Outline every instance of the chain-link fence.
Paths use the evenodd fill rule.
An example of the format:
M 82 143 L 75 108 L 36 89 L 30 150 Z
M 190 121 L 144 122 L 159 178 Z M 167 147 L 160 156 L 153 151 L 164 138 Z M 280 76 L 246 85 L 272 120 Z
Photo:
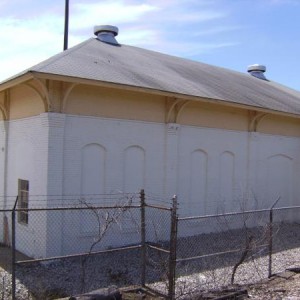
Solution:
M 252 283 L 271 276 L 273 274 L 299 265 L 300 245 L 300 224 L 298 224 L 300 208 L 296 207 L 290 208 L 274 209 L 198 217 L 178 218 L 176 273 L 176 296 L 181 296 L 207 290 L 216 289 L 236 283 L 239 284 Z
M 113 287 L 136 286 L 152 290 L 168 299 L 172 299 L 236 283 L 240 284 L 254 282 L 286 269 L 298 266 L 300 254 L 300 238 L 299 207 L 294 207 L 194 217 L 178 217 L 176 197 L 166 202 L 152 195 L 147 195 L 142 191 L 136 194 L 86 195 L 82 197 L 31 196 L 30 208 L 21 208 L 16 200 L 8 209 L 0 210 L 1 237 L 0 258 L 1 265 L 7 272 L 0 272 L 0 282 L 3 299 L 31 299 L 31 294 L 38 299 L 43 299 L 75 295 L 102 288 Z M 30 291 L 26 296 L 23 287 Z
M 43 205 L 43 199 L 36 199 L 35 205 L 28 209 L 28 219 L 26 223 L 19 216 L 24 210 L 16 208 L 12 213 L 11 225 L 13 230 L 11 239 L 13 247 L 24 253 L 32 259 L 20 260 L 15 259 L 14 267 L 12 273 L 14 283 L 16 278 L 22 284 L 27 287 L 37 299 L 46 299 L 50 297 L 74 295 L 113 285 L 118 287 L 127 285 L 140 284 L 140 270 L 141 262 L 137 259 L 140 255 L 140 227 L 141 219 L 139 194 L 117 194 L 115 195 L 89 195 L 78 199 L 69 197 L 51 202 L 50 208 Z M 13 293 L 18 290 L 13 285 Z
M 167 245 L 170 238 L 169 234 L 170 214 L 170 202 L 166 205 L 162 205 L 163 201 L 158 202 L 157 198 L 148 195 L 146 200 L 145 195 L 143 191 L 135 194 L 86 195 L 82 197 L 67 196 L 63 197 L 47 196 L 30 196 L 30 207 L 26 208 L 20 207 L 18 199 L 11 201 L 9 209 L 0 211 L 0 216 L 2 220 L 0 257 L 5 254 L 9 259 L 7 265 L 3 266 L 7 271 L 2 281 L 5 298 L 20 299 L 31 299 L 32 296 L 38 299 L 44 299 L 82 294 L 97 289 L 110 287 L 139 286 L 145 287 L 164 276 L 159 273 L 164 272 L 163 268 L 158 269 L 157 255 L 151 257 L 151 247 L 160 244 Z M 30 295 L 24 295 L 24 287 L 30 291 Z M 3 257 L 3 261 L 8 260 Z
M 172 213 L 174 209 L 169 202 L 169 207 L 164 208 L 150 204 L 147 205 L 146 210 L 146 253 L 145 280 L 147 288 L 151 289 L 167 297 L 172 290 L 172 286 L 170 286 L 170 282 L 173 282 L 173 277 L 170 270 L 173 266 L 171 263 L 171 257 L 173 250 L 171 241 L 177 237 L 172 232 Z

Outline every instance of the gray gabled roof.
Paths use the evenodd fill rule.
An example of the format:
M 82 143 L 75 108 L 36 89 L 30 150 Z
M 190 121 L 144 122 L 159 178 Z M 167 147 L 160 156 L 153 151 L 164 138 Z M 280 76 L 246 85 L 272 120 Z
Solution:
M 131 46 L 122 45 L 116 46 L 101 42 L 97 39 L 92 38 L 70 49 L 52 57 L 22 73 L 33 72 L 66 76 L 112 83 L 185 95 L 208 98 L 229 102 L 300 115 L 300 92 L 288 88 L 272 82 L 259 79 L 249 75 L 202 63 L 168 55 Z

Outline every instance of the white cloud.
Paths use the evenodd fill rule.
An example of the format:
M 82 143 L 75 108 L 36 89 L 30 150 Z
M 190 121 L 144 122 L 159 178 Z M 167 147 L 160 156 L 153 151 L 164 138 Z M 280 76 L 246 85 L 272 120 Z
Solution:
M 62 50 L 63 41 L 63 37 L 58 28 L 57 22 L 58 18 L 55 16 L 49 16 L 46 20 L 39 18 L 35 18 L 28 20 L 13 18 L 4 18 L 0 19 L 0 39 L 1 43 L 0 52 L 0 81 L 5 78 L 23 70 L 49 57 Z
M 0 36 L 1 44 L 0 53 L 7 51 L 8 56 L 10 52 L 9 50 L 18 50 L 29 48 L 36 50 L 36 48 L 42 48 L 46 45 L 58 44 L 58 42 L 61 37 L 60 32 L 56 29 L 56 25 L 52 26 L 47 24 L 50 22 L 43 22 L 39 19 L 27 20 L 25 23 L 24 20 L 16 19 L 5 19 L 0 21 L 0 28 L 1 26 Z
M 132 27 L 127 27 L 127 28 L 118 38 L 119 43 L 128 44 L 128 42 L 132 45 L 139 45 L 143 44 L 144 46 L 157 44 L 157 43 L 159 39 L 159 32 L 153 29 L 148 29 L 142 28 L 138 26 L 130 26 Z
M 106 1 L 108 2 L 92 3 L 79 3 L 74 5 L 74 10 L 73 14 L 70 19 L 73 29 L 91 27 L 91 24 L 98 25 L 100 21 L 102 24 L 110 24 L 127 23 L 137 21 L 143 17 L 150 12 L 157 11 L 158 7 L 150 5 L 144 4 L 133 5 L 127 4 L 122 1 Z
M 7 4 L 8 2 L 8 0 L 0 0 L 0 7 L 1 7 Z
M 41 57 L 37 56 L 33 57 L 31 54 L 25 53 L 18 53 L 20 54 L 15 54 L 12 56 L 7 57 L 5 60 L 1 60 L 0 65 L 0 81 L 15 75 L 20 72 L 25 70 L 26 69 L 37 63 L 36 59 L 38 59 L 42 60 L 46 58 L 42 56 Z
M 219 5 L 220 1 L 208 0 L 167 0 L 163 1 L 153 0 L 123 0 L 94 2 L 92 0 L 70 3 L 69 45 L 72 46 L 88 38 L 93 36 L 93 26 L 104 24 L 117 25 L 120 29 L 120 33 L 117 39 L 121 43 L 134 45 L 181 56 L 189 56 L 208 51 L 216 48 L 233 46 L 237 44 L 230 41 L 213 41 L 207 40 L 202 43 L 195 43 L 192 37 L 203 35 L 207 37 L 232 29 L 221 24 L 229 17 L 228 12 Z M 21 70 L 37 63 L 61 51 L 63 44 L 63 18 L 62 11 L 55 13 L 57 4 L 47 10 L 41 10 L 41 14 L 30 18 L 20 14 L 13 17 L 6 17 L 10 14 L 4 14 L 0 20 L 0 39 L 1 43 L 0 52 L 0 80 Z M 196 30 L 196 28 L 207 28 L 206 23 L 211 29 Z M 6 2 L 6 0 L 0 0 L 0 6 Z
M 233 42 L 212 42 L 200 43 L 195 51 L 190 50 L 196 48 L 190 42 L 200 22 L 202 26 L 208 22 L 209 26 L 220 27 L 210 32 L 207 29 L 206 36 L 211 36 L 223 32 L 236 29 L 232 27 L 220 26 L 220 21 L 228 17 L 228 12 L 219 5 L 215 8 L 215 0 L 167 0 L 163 1 L 153 0 L 143 1 L 106 1 L 98 3 L 79 3 L 74 5 L 73 14 L 71 17 L 71 30 L 79 31 L 83 32 L 83 28 L 88 29 L 87 36 L 92 36 L 92 26 L 100 24 L 108 24 L 119 26 L 120 32 L 117 39 L 120 43 L 134 45 L 168 53 L 174 53 L 174 49 L 178 49 L 178 38 L 180 38 L 180 45 L 182 45 L 182 50 L 174 54 L 180 54 L 208 51 L 207 49 L 237 45 Z M 101 23 L 100 22 L 99 14 L 101 17 Z M 211 22 L 217 22 L 217 25 Z M 88 18 L 89 22 L 85 22 Z

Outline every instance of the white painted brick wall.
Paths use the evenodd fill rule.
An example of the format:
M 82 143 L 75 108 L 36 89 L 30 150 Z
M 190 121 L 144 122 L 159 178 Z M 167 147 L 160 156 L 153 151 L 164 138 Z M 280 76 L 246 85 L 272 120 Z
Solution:
M 0 210 L 5 208 L 5 204 L 4 202 L 5 200 L 4 195 L 5 189 L 4 191 L 5 178 L 4 174 L 5 166 L 5 150 L 6 146 L 5 141 L 5 123 L 4 121 L 0 121 Z M 4 217 L 5 213 L 4 212 L 0 212 L 0 242 L 5 242 L 4 239 L 4 232 L 3 228 L 4 226 Z
M 247 208 L 254 208 L 253 196 L 258 199 L 260 208 L 269 207 L 276 195 L 282 193 L 282 200 L 279 206 L 293 205 L 298 203 L 300 162 L 299 152 L 300 138 L 295 138 L 252 133 L 169 124 L 161 124 L 129 120 L 121 120 L 46 113 L 36 117 L 9 122 L 9 149 L 7 191 L 10 196 L 17 195 L 17 179 L 21 178 L 30 180 L 30 195 L 55 195 L 59 196 L 74 195 L 80 196 L 86 188 L 88 178 L 83 179 L 83 160 L 92 167 L 93 161 L 104 164 L 102 173 L 98 173 L 96 168 L 91 174 L 98 179 L 101 186 L 94 189 L 108 193 L 127 191 L 137 192 L 141 188 L 163 200 L 170 199 L 174 193 L 178 194 L 180 213 L 184 215 L 194 215 L 239 210 L 242 202 L 246 200 Z M 83 221 L 77 213 L 47 214 L 35 214 L 31 214 L 29 226 L 18 225 L 18 247 L 27 254 L 35 257 L 64 254 L 87 250 L 82 248 L 85 230 Z M 137 238 L 126 229 L 121 236 L 117 236 L 114 241 L 115 245 L 134 242 Z M 199 178 L 199 185 L 204 186 L 207 194 L 197 201 L 197 179 L 205 174 L 207 179 Z M 84 155 L 83 149 L 97 149 L 89 153 L 99 153 L 100 157 L 96 159 Z M 196 163 L 200 167 L 205 166 L 205 172 L 198 172 Z M 3 165 L 3 156 L 0 151 L 0 166 Z M 195 150 L 199 154 L 193 162 Z M 54 206 L 53 202 L 49 200 L 47 206 Z M 4 139 L 0 130 L 0 141 Z M 132 177 L 124 175 L 133 172 Z
M 3 200 L 4 190 L 4 172 L 5 162 L 4 164 L 5 156 L 5 150 L 6 146 L 5 141 L 5 123 L 4 121 L 0 121 L 0 209 L 3 208 L 4 204 L 4 198 Z
M 106 119 L 69 116 L 66 121 L 66 125 L 64 157 L 64 171 L 65 175 L 64 190 L 64 194 L 81 194 L 81 181 L 81 149 L 86 145 L 93 143 L 103 146 L 106 150 L 106 162 L 107 168 L 105 193 L 110 193 L 124 190 L 124 183 L 123 172 L 124 164 L 123 157 L 125 149 L 131 146 L 138 146 L 144 149 L 146 153 L 146 177 L 145 186 L 138 188 L 143 188 L 163 196 L 164 186 L 162 179 L 164 175 L 164 125 L 144 122 Z
M 219 213 L 240 210 L 242 206 L 252 209 L 269 207 L 271 199 L 266 199 L 270 193 L 267 189 L 273 188 L 266 181 L 267 158 L 273 155 L 288 156 L 293 159 L 293 165 L 291 171 L 294 175 L 299 174 L 299 139 L 279 136 L 217 129 L 201 128 L 190 126 L 180 126 L 176 124 L 158 124 L 143 122 L 84 117 L 68 116 L 66 122 L 64 157 L 64 194 L 81 194 L 81 149 L 88 144 L 95 143 L 101 145 L 105 151 L 106 162 L 105 183 L 105 193 L 127 190 L 124 184 L 124 150 L 131 146 L 141 147 L 145 152 L 145 186 L 141 187 L 165 200 L 171 198 L 173 194 L 177 192 L 180 205 L 180 214 L 185 215 L 197 215 L 211 213 Z M 191 179 L 191 156 L 193 151 L 201 150 L 207 154 L 207 162 L 206 199 L 199 199 L 207 202 L 204 205 L 191 201 L 192 190 L 190 185 Z M 287 202 L 291 204 L 296 202 L 295 196 L 298 192 L 298 186 L 296 182 L 290 186 L 290 199 L 283 200 L 282 207 Z M 222 164 L 229 165 L 232 171 L 232 187 L 224 186 L 231 180 L 221 180 L 227 177 L 227 170 L 222 169 Z M 73 236 L 78 228 L 73 230 L 64 233 L 69 237 Z M 255 206 L 254 196 L 259 202 L 259 207 Z M 72 221 L 64 218 L 65 225 Z M 223 193 L 232 190 L 229 196 Z M 71 251 L 66 244 L 64 248 Z M 225 162 L 221 161 L 225 156 Z M 227 157 L 233 162 L 227 161 Z
M 65 114 L 47 113 L 42 120 L 43 127 L 48 131 L 48 136 L 49 142 L 48 146 L 47 167 L 47 195 L 49 196 L 47 206 L 50 207 L 55 207 L 60 206 L 64 203 L 53 199 L 62 199 L 63 191 L 63 181 L 64 172 L 63 168 L 64 154 L 64 142 L 65 120 Z M 63 212 L 56 211 L 48 213 L 46 217 L 47 234 L 46 237 L 46 257 L 61 255 L 61 246 L 63 238 L 62 217 Z
M 47 175 L 48 137 L 48 129 L 43 126 L 43 119 L 48 116 L 45 114 L 35 117 L 11 121 L 9 123 L 8 154 L 7 185 L 7 195 L 9 195 L 9 205 L 12 206 L 18 192 L 18 178 L 29 180 L 30 184 L 29 190 L 30 198 L 30 206 L 36 206 L 42 200 L 47 193 Z M 31 256 L 36 257 L 40 257 L 45 255 L 46 243 L 45 237 L 46 227 L 46 218 L 41 214 L 36 214 L 32 213 L 29 217 L 29 225 L 25 225 L 17 224 L 17 233 L 16 244 L 18 249 Z M 34 197 L 31 195 L 39 195 Z

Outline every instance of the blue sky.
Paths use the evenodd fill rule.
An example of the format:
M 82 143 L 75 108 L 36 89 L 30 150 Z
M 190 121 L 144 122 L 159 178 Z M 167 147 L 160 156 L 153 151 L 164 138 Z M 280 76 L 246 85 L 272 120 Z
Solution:
M 120 43 L 132 45 L 244 72 L 246 72 L 248 65 L 256 63 L 264 64 L 267 68 L 266 77 L 300 91 L 300 0 L 138 0 L 116 0 L 112 1 L 88 0 L 70 0 L 69 48 L 93 36 L 93 25 L 111 24 L 119 27 L 119 35 L 117 39 Z M 0 81 L 19 72 L 61 51 L 63 46 L 64 8 L 64 0 L 0 0 Z

